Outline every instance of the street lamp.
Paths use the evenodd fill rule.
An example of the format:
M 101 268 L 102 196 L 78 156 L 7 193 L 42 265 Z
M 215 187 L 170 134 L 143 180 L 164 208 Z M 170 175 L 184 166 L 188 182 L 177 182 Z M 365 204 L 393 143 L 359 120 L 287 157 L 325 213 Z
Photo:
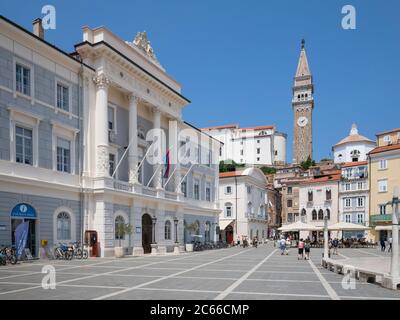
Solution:
M 156 227 L 156 223 L 157 219 L 155 215 L 152 218 L 152 237 L 151 250 L 151 254 L 157 254 L 157 245 L 155 239 Z
M 390 276 L 389 280 L 389 285 L 392 289 L 396 289 L 398 284 L 400 284 L 400 273 L 399 266 L 400 268 L 399 257 L 399 214 L 400 216 L 399 207 L 400 200 L 399 197 L 399 187 L 395 187 L 394 190 L 393 197 L 392 201 L 388 202 L 388 205 L 392 206 L 392 244 L 391 257 Z
M 328 235 L 328 217 L 327 212 L 325 212 L 324 217 L 324 260 L 328 259 L 329 255 L 329 251 L 328 242 L 329 242 Z
M 179 250 L 178 233 L 177 234 L 178 228 L 178 221 L 179 221 L 177 217 L 174 217 L 175 234 L 175 239 L 174 250 L 174 254 L 178 254 L 180 253 Z

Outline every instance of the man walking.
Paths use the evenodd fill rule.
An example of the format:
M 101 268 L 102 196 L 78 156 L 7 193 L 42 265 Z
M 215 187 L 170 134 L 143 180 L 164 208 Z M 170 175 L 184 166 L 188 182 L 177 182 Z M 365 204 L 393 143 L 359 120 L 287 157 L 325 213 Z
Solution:
M 392 250 L 392 237 L 389 237 L 388 242 L 389 245 L 388 252 L 391 252 Z
M 286 250 L 286 241 L 284 237 L 283 236 L 279 242 L 280 249 L 281 251 L 281 255 L 284 255 Z
M 381 251 L 384 252 L 385 252 L 386 248 L 386 246 L 384 238 L 381 238 L 380 243 L 381 247 Z
M 333 255 L 338 255 L 338 247 L 339 243 L 337 238 L 336 238 L 332 241 L 333 251 Z

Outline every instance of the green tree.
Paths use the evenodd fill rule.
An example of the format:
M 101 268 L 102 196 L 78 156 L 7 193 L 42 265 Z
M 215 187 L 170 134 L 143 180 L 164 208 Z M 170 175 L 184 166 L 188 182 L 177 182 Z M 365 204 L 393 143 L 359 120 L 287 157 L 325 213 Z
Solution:
M 311 159 L 311 157 L 309 156 L 306 161 L 301 162 L 300 165 L 303 170 L 308 170 L 311 166 L 315 166 L 315 161 Z
M 133 228 L 133 226 L 129 224 L 125 224 L 121 223 L 120 224 L 116 224 L 116 233 L 118 237 L 119 241 L 119 247 L 121 247 L 121 239 L 124 238 L 125 235 L 129 235 L 132 234 Z
M 276 169 L 272 167 L 261 167 L 260 169 L 262 170 L 264 174 L 268 175 L 270 174 L 274 174 L 276 173 Z
M 231 172 L 236 170 L 236 168 L 240 167 L 244 167 L 244 164 L 238 164 L 232 160 L 228 160 L 224 161 L 220 161 L 219 166 L 219 172 Z

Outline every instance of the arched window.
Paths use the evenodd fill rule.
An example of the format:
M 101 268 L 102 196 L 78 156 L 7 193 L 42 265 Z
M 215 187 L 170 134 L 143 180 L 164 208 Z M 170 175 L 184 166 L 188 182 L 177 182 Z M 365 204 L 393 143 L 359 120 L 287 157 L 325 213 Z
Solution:
M 318 212 L 318 220 L 323 220 L 324 218 L 323 210 L 321 208 Z
M 326 212 L 328 220 L 330 219 L 330 210 L 328 209 L 327 208 Z
M 257 228 L 256 233 L 257 240 L 259 237 L 259 230 Z
M 228 217 L 232 217 L 232 203 L 228 202 L 226 203 L 225 204 L 225 216 Z
M 118 240 L 124 240 L 125 236 L 121 231 L 120 232 L 122 226 L 125 224 L 125 220 L 122 216 L 118 215 L 115 219 L 115 239 Z
M 332 190 L 328 189 L 326 191 L 326 200 L 331 200 L 331 191 Z
M 57 240 L 70 240 L 71 238 L 71 219 L 70 215 L 66 212 L 60 212 L 57 216 Z
M 308 201 L 311 202 L 313 201 L 313 192 L 314 191 L 310 190 L 308 192 Z
M 312 220 L 317 220 L 317 212 L 318 211 L 314 210 L 312 212 Z
M 165 240 L 171 240 L 171 223 L 168 219 L 165 223 Z
M 205 225 L 205 230 L 204 235 L 205 233 L 205 242 L 209 242 L 210 240 L 210 232 L 211 228 L 210 226 L 210 222 L 207 221 Z
M 306 210 L 303 208 L 301 212 L 301 216 L 306 216 Z
M 196 223 L 196 235 L 200 235 L 200 223 L 197 219 L 195 223 Z
M 250 239 L 253 239 L 253 229 L 251 229 L 250 232 Z

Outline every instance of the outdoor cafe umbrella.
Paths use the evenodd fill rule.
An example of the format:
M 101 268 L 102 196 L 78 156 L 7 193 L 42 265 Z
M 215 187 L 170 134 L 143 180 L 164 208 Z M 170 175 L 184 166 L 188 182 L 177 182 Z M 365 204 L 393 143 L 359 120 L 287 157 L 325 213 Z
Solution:
M 328 226 L 328 230 L 333 231 L 362 231 L 371 229 L 372 228 L 363 225 L 345 222 L 341 222 Z
M 316 227 L 316 226 L 304 223 L 300 221 L 297 221 L 297 222 L 287 225 L 286 225 L 279 228 L 277 229 L 284 232 L 289 232 L 308 231 L 313 231 L 320 230 L 320 228 Z

